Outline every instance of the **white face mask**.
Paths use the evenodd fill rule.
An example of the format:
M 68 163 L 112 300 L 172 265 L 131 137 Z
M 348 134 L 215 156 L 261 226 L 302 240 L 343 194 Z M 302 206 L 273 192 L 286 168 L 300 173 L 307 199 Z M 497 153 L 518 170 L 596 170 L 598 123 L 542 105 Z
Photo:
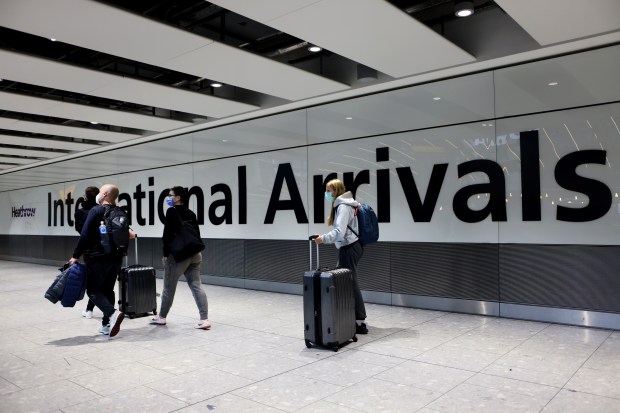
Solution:
M 96 195 L 96 199 L 95 200 L 98 205 L 101 205 L 101 200 L 102 202 L 103 197 L 102 193 L 100 193 Z

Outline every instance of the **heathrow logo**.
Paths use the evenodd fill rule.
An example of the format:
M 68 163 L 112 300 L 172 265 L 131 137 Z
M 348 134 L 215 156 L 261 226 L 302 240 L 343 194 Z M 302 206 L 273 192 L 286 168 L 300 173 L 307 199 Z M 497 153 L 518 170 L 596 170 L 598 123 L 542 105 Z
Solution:
M 12 207 L 12 218 L 34 217 L 36 212 L 36 208 L 26 208 L 22 205 L 21 207 Z

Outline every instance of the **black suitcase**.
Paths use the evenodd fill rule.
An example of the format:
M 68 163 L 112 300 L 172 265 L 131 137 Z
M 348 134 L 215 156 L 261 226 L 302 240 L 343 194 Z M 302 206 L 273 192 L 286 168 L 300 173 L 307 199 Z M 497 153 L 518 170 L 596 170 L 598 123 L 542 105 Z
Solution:
M 310 270 L 304 274 L 303 280 L 304 330 L 305 343 L 308 348 L 317 345 L 329 348 L 337 352 L 339 347 L 351 340 L 356 342 L 356 325 L 352 274 L 350 270 L 345 268 L 338 268 L 332 269 L 319 267 L 319 249 L 317 244 L 316 250 L 317 254 L 317 269 L 312 271 L 312 245 L 314 237 L 310 237 Z
M 119 298 L 118 302 L 120 311 L 130 318 L 146 316 L 152 314 L 157 315 L 156 286 L 156 271 L 154 267 L 144 266 L 138 264 L 129 266 L 128 261 L 126 256 L 126 266 L 122 268 L 118 278 L 119 282 Z M 135 238 L 135 261 L 137 264 L 138 258 L 138 252 L 137 235 Z

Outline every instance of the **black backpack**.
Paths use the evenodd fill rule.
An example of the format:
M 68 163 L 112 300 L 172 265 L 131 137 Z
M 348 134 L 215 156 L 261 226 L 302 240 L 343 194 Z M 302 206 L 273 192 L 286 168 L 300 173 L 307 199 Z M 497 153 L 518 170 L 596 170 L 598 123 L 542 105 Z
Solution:
M 100 231 L 101 239 L 101 245 L 103 246 L 104 254 L 126 255 L 127 253 L 129 242 L 129 219 L 124 210 L 117 206 L 113 205 L 106 205 L 103 219 L 107 234 L 103 234 Z

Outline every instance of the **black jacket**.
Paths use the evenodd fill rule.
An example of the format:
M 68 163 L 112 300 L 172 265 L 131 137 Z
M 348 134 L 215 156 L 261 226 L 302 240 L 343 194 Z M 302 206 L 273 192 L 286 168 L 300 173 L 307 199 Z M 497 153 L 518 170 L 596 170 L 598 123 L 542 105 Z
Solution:
M 81 255 L 85 253 L 89 256 L 93 256 L 102 255 L 103 251 L 101 247 L 101 238 L 99 232 L 99 227 L 106 210 L 103 206 L 97 205 L 91 208 L 84 223 L 77 245 L 73 253 L 72 257 L 78 259 Z
M 183 205 L 178 205 L 167 209 L 162 239 L 163 243 L 163 256 L 168 257 L 170 250 L 170 244 L 179 231 L 183 221 L 190 221 L 199 229 L 197 219 L 195 213 Z
M 85 201 L 81 204 L 81 208 L 77 209 L 74 214 L 75 226 L 75 230 L 80 234 L 82 230 L 90 209 L 91 209 L 98 204 L 93 200 L 90 201 Z

